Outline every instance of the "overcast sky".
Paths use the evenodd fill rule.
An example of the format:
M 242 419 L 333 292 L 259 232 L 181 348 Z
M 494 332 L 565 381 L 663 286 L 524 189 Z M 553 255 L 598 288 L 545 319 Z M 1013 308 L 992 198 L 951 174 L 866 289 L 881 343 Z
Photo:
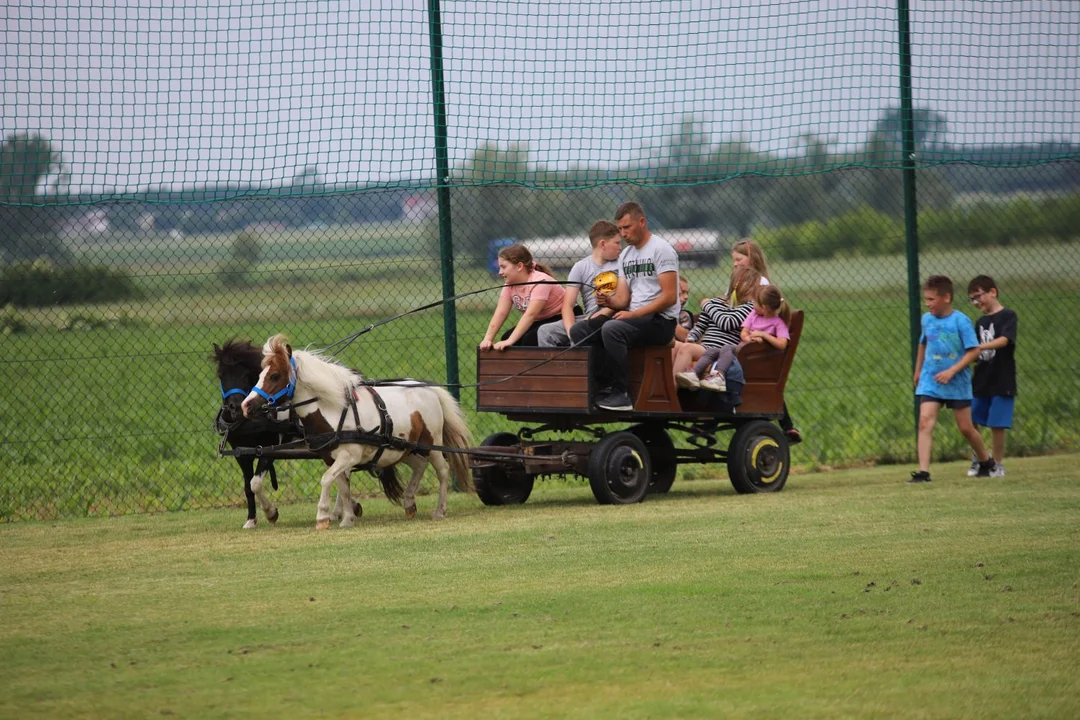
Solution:
M 71 174 L 71 189 L 125 193 L 219 183 L 286 184 L 305 166 L 317 166 L 325 183 L 354 183 L 434 177 L 434 161 L 426 0 L 265 0 L 9 0 L 4 9 L 1 132 L 42 132 L 61 152 Z M 898 104 L 895 1 L 625 0 L 441 0 L 452 163 L 460 166 L 481 142 L 527 143 L 533 162 L 563 168 L 578 164 L 618 169 L 649 155 L 687 114 L 697 117 L 714 141 L 738 138 L 766 151 L 792 153 L 803 133 L 818 133 L 847 149 L 861 144 L 883 108 Z M 1080 2 L 912 2 L 915 103 L 945 113 L 952 144 L 1080 141 Z

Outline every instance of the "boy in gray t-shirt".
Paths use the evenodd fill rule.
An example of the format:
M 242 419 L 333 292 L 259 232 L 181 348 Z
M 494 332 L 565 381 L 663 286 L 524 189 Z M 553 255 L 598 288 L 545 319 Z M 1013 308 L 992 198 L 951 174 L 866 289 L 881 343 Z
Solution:
M 627 356 L 630 348 L 644 346 L 665 346 L 673 339 L 680 308 L 678 297 L 678 255 L 668 242 L 649 232 L 644 212 L 637 203 L 625 203 L 616 210 L 616 224 L 628 247 L 620 254 L 617 288 L 611 295 L 598 294 L 597 303 L 610 312 L 579 320 L 571 327 L 569 334 L 573 344 L 602 344 L 603 353 L 592 353 L 596 363 L 590 371 L 600 387 L 593 400 L 600 409 L 626 412 L 634 408 L 627 387 Z
M 600 310 L 595 297 L 594 282 L 616 281 L 619 265 L 617 261 L 622 248 L 618 228 L 610 221 L 598 221 L 590 228 L 589 235 L 593 251 L 590 255 L 578 261 L 570 271 L 562 308 L 562 322 L 543 325 L 538 332 L 538 343 L 540 347 L 564 347 L 570 344 L 569 329 L 578 320 L 591 317 Z M 584 304 L 584 315 L 575 315 L 579 290 Z M 607 310 L 603 310 L 607 315 L 612 313 Z

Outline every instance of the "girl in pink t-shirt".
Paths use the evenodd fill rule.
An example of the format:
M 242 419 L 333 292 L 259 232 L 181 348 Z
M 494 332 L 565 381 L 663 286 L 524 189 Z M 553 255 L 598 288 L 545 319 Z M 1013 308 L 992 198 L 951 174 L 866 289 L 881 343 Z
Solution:
M 494 349 L 500 351 L 511 346 L 534 347 L 538 346 L 537 332 L 541 326 L 549 322 L 559 322 L 565 290 L 561 285 L 555 284 L 552 272 L 544 264 L 535 262 L 529 250 L 524 245 L 516 244 L 500 250 L 498 259 L 499 275 L 506 281 L 484 338 L 479 346 L 481 350 Z M 515 327 L 503 334 L 500 341 L 492 342 L 508 317 L 512 308 L 522 313 Z
M 753 343 L 766 343 L 781 351 L 786 349 L 790 336 L 788 327 L 791 311 L 776 285 L 767 285 L 759 288 L 754 299 L 754 308 L 743 322 L 741 333 L 741 341 L 738 346 L 729 346 L 707 350 L 693 368 L 694 372 L 699 378 L 705 377 L 700 382 L 700 388 L 721 392 L 726 391 L 725 376 L 735 357 L 737 350 L 745 345 Z

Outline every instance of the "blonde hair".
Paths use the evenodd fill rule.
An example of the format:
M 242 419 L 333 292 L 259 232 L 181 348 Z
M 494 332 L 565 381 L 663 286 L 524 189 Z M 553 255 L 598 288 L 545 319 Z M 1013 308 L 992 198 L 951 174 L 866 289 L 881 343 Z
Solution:
M 784 299 L 778 287 L 772 284 L 759 288 L 755 302 L 776 311 L 776 313 L 783 321 L 785 325 L 790 323 L 791 313 L 790 307 Z
M 727 293 L 729 298 L 734 294 L 738 305 L 754 300 L 762 277 L 754 268 L 748 266 L 736 267 L 731 275 Z
M 542 263 L 536 262 L 527 247 L 521 244 L 514 244 L 504 248 L 498 253 L 499 257 L 513 264 L 523 264 L 529 271 L 536 270 L 554 277 L 554 274 L 550 268 Z
M 761 277 L 769 278 L 769 274 L 767 262 L 763 251 L 759 245 L 749 238 L 744 238 L 736 242 L 732 248 L 732 252 L 744 255 L 749 258 L 750 267 L 754 268 Z

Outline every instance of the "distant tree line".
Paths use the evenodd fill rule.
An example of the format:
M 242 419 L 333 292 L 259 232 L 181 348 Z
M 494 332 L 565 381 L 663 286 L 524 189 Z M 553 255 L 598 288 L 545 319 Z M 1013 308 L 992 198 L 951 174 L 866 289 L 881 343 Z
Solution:
M 654 147 L 644 149 L 640 163 L 614 171 L 580 166 L 558 171 L 533 163 L 527 146 L 483 144 L 452 174 L 452 213 L 455 248 L 464 263 L 483 263 L 490 240 L 580 233 L 596 218 L 609 216 L 617 203 L 630 198 L 644 204 L 656 228 L 703 227 L 734 236 L 765 233 L 799 240 L 785 240 L 785 246 L 804 247 L 812 225 L 851 227 L 823 242 L 831 248 L 867 251 L 869 246 L 892 247 L 893 243 L 866 238 L 889 235 L 902 215 L 900 114 L 896 108 L 886 108 L 862 148 L 840 151 L 831 139 L 809 134 L 800 137 L 796 151 L 786 156 L 763 152 L 739 140 L 713 141 L 695 117 L 686 116 Z M 135 197 L 65 193 L 66 167 L 47 139 L 39 135 L 9 134 L 0 150 L 0 261 L 46 257 L 61 265 L 71 260 L 58 231 L 89 208 L 105 210 L 112 240 L 155 232 L 231 236 L 251 226 L 312 227 L 402 220 L 409 197 L 432 193 L 432 183 L 423 180 L 397 185 L 343 187 L 324 183 L 316 166 L 303 167 L 284 187 L 210 186 L 196 190 L 144 192 Z M 1025 193 L 1050 197 L 1080 191 L 1080 144 L 1063 142 L 1028 145 L 950 147 L 945 116 L 926 108 L 914 114 L 919 213 L 938 213 L 929 217 L 967 217 L 980 195 L 997 196 Z M 986 201 L 982 214 L 1003 213 L 1001 203 Z M 965 237 L 1000 238 L 990 230 Z M 1039 212 L 1046 210 L 1038 197 L 1028 201 Z

